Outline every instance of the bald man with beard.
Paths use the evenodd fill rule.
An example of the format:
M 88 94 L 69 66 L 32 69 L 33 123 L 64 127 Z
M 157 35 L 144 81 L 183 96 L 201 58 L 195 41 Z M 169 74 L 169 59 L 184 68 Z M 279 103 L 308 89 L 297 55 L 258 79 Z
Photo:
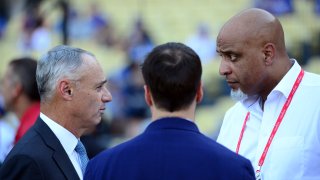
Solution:
M 231 97 L 239 102 L 227 111 L 217 141 L 239 154 L 244 156 L 250 160 L 256 172 L 257 179 L 271 180 L 320 179 L 320 95 L 320 76 L 304 71 L 295 59 L 290 59 L 286 51 L 283 28 L 278 19 L 268 12 L 263 10 L 254 8 L 245 10 L 234 16 L 222 27 L 217 38 L 217 51 L 221 57 L 220 74 L 224 76 L 231 89 Z

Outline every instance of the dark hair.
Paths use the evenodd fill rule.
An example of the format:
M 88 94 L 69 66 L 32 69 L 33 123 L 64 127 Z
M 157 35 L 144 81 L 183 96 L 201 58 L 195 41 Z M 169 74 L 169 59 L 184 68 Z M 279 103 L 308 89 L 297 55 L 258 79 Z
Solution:
M 30 100 L 34 101 L 38 101 L 40 100 L 40 96 L 39 95 L 36 81 L 36 77 L 37 61 L 31 58 L 27 57 L 25 57 L 21 58 L 15 59 L 10 62 L 9 66 L 11 66 L 12 70 L 18 78 L 22 86 L 24 93 L 28 96 Z
M 194 99 L 201 80 L 202 68 L 199 56 L 190 48 L 182 43 L 175 43 L 171 42 L 155 47 L 148 55 L 142 66 L 142 72 L 145 83 L 147 85 L 151 92 L 152 97 L 156 106 L 159 108 L 172 112 L 186 108 L 190 105 Z

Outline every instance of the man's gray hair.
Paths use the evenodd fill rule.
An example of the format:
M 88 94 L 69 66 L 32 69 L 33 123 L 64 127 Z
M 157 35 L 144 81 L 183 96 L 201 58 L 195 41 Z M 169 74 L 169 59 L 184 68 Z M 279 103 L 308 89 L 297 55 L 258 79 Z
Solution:
M 83 61 L 81 57 L 84 53 L 94 57 L 92 53 L 79 48 L 74 48 L 69 46 L 63 45 L 59 45 L 50 50 L 45 54 L 41 57 L 38 63 L 36 73 L 36 79 L 40 96 L 42 102 L 50 99 L 53 95 L 58 81 L 62 78 L 67 78 L 71 80 L 76 80 L 80 79 L 78 69 L 82 65 Z

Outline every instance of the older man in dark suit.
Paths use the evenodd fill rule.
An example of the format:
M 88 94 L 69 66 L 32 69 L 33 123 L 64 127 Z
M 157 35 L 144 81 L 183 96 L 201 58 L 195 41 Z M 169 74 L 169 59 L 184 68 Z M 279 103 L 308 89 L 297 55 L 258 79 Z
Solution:
M 67 46 L 57 46 L 51 50 L 41 58 L 38 64 L 36 75 L 38 87 L 41 99 L 40 116 L 35 124 L 15 146 L 9 154 L 4 163 L 0 171 L 0 179 L 40 179 L 45 180 L 82 179 L 88 160 L 85 150 L 79 138 L 89 129 L 95 127 L 100 121 L 105 108 L 105 103 L 111 101 L 111 95 L 106 87 L 106 79 L 101 67 L 95 58 L 92 54 L 84 50 Z
M 145 99 L 151 110 L 153 122 L 147 128 L 144 133 L 133 139 L 120 145 L 106 151 L 95 157 L 89 164 L 84 179 L 92 180 L 97 179 L 120 180 L 221 180 L 246 180 L 255 179 L 253 169 L 248 160 L 236 154 L 200 133 L 195 123 L 194 124 L 196 104 L 201 101 L 203 94 L 201 79 L 202 69 L 199 57 L 191 48 L 179 43 L 169 43 L 156 47 L 147 57 L 142 67 L 142 71 L 145 82 Z

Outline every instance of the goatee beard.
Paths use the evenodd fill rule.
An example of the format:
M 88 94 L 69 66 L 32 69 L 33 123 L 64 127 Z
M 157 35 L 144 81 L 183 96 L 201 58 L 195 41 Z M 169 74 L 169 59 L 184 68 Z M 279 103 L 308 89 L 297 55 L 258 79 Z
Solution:
M 240 90 L 240 88 L 236 90 L 232 89 L 230 93 L 231 98 L 236 101 L 240 101 L 245 99 L 248 98 L 248 95 L 244 93 Z

